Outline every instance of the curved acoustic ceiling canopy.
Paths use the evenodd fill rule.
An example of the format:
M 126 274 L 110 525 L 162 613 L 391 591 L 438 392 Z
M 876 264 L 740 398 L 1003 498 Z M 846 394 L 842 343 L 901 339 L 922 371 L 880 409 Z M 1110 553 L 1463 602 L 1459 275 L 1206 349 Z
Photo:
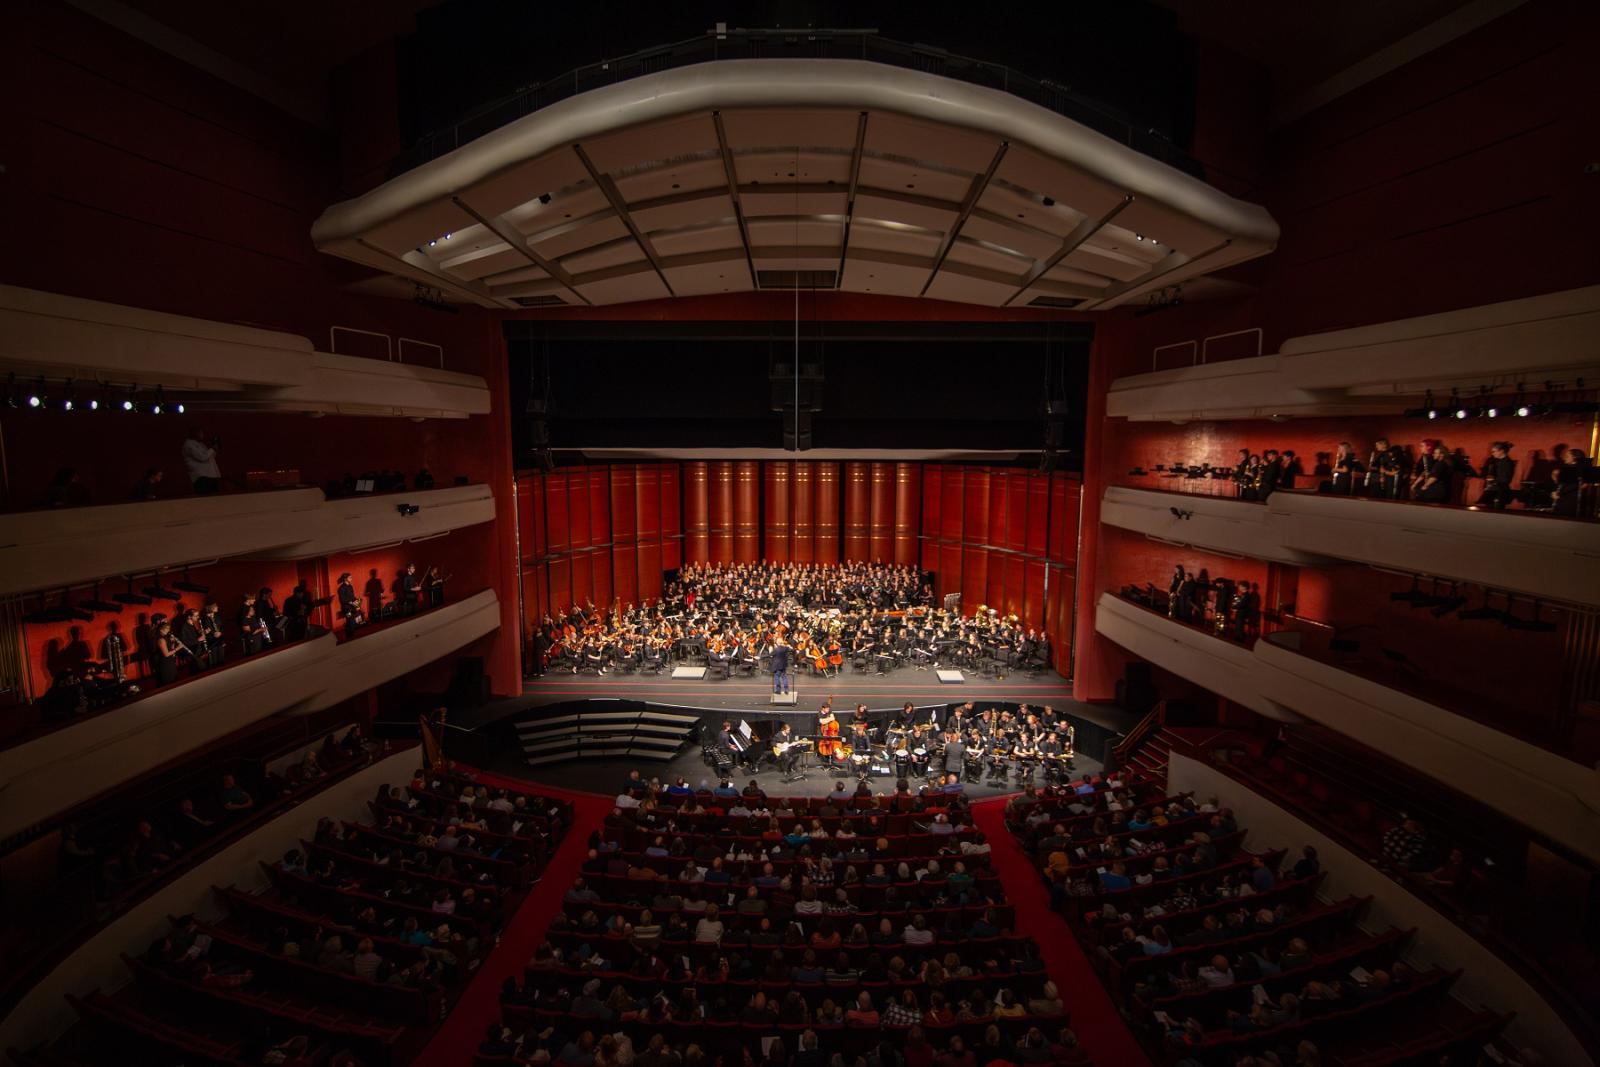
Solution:
M 317 248 L 491 308 L 602 304 L 763 288 L 834 288 L 991 305 L 1107 308 L 1272 250 L 1279 234 L 1271 215 L 1051 111 L 1010 94 L 912 70 L 861 61 L 761 59 L 703 63 L 621 82 L 552 104 L 325 212 L 311 230 Z

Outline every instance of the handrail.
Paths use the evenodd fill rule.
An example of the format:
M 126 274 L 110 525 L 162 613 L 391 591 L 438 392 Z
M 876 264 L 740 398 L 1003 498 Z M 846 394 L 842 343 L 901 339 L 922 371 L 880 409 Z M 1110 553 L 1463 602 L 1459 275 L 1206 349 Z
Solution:
M 1128 758 L 1146 738 L 1151 733 L 1164 725 L 1166 712 L 1166 701 L 1162 698 L 1146 715 L 1113 749 L 1116 767 L 1125 766 Z
M 952 53 L 938 47 L 883 38 L 872 29 L 767 30 L 739 28 L 712 30 L 701 36 L 654 47 L 580 67 L 524 87 L 473 109 L 449 124 L 425 134 L 391 162 L 386 176 L 393 178 L 538 110 L 593 89 L 666 70 L 720 60 L 819 58 L 863 60 L 920 71 L 996 89 L 1027 100 L 1088 127 L 1143 154 L 1196 177 L 1204 177 L 1204 167 L 1157 129 L 1136 125 L 1133 118 L 1052 80 L 1035 78 L 1008 67 Z

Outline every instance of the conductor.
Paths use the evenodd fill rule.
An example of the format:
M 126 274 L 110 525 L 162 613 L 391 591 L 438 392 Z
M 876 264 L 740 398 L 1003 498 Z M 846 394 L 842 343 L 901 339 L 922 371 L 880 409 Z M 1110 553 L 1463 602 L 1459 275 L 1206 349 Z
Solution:
M 790 692 L 790 681 L 789 674 L 791 650 L 782 638 L 779 638 L 771 653 L 771 666 L 773 678 L 773 690 L 775 694 Z

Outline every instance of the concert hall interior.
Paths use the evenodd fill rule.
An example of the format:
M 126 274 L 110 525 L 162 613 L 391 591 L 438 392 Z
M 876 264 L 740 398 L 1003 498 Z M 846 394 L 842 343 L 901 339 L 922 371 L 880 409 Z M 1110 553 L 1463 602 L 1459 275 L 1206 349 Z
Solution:
M 1600 175 L 1592 79 L 1600 6 L 1583 0 L 1083 0 L 1070 4 L 528 5 L 489 1 L 17 0 L 1 13 L 7 110 L 0 181 L 0 797 L 0 1050 L 17 1066 L 568 1067 L 1411 1067 L 1594 1064 L 1600 1053 Z

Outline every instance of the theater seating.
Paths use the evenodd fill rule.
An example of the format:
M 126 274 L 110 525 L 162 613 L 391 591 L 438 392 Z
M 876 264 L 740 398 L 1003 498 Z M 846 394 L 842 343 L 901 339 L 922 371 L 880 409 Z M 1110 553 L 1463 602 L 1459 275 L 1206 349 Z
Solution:
M 536 794 L 487 791 L 463 775 L 443 773 L 417 779 L 410 787 L 384 787 L 373 803 L 376 826 L 325 820 L 308 830 L 304 851 L 264 866 L 270 887 L 255 893 L 233 885 L 213 887 L 222 918 L 173 917 L 170 933 L 151 945 L 130 946 L 123 958 L 133 983 L 113 994 L 97 992 L 71 999 L 81 1023 L 49 1047 L 15 1054 L 24 1065 L 151 1063 L 380 1065 L 409 1062 L 456 998 L 572 820 L 570 804 Z M 453 849 L 432 844 L 453 823 L 494 825 L 497 829 L 463 829 Z

